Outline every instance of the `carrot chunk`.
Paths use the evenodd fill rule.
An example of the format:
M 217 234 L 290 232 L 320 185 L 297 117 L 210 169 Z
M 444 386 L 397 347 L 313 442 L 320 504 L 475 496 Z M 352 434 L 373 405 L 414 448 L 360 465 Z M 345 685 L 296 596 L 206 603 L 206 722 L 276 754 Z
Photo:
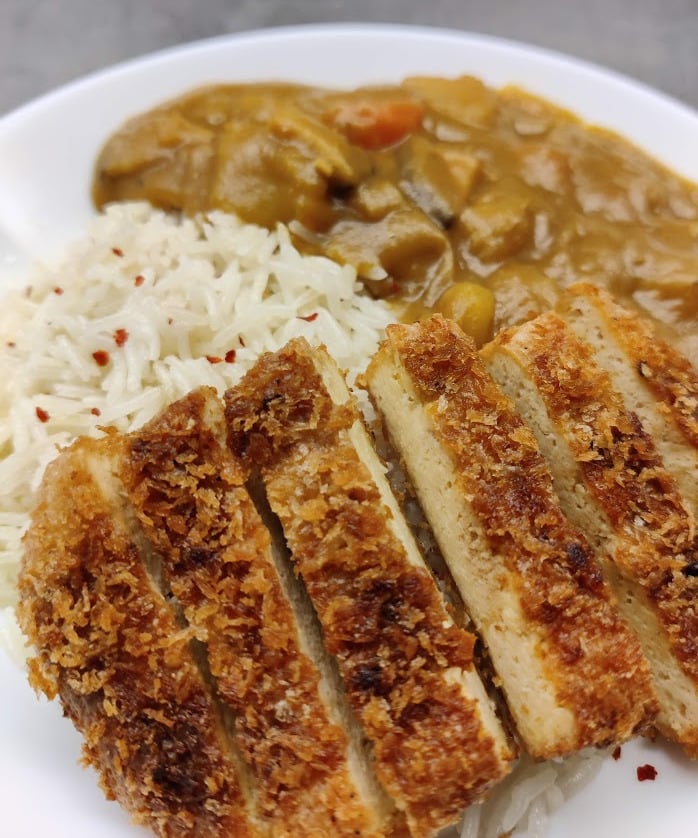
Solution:
M 387 147 L 396 144 L 418 128 L 422 122 L 423 108 L 420 103 L 409 99 L 400 100 L 347 102 L 328 114 L 327 121 L 343 132 L 352 143 L 366 149 L 373 150 Z

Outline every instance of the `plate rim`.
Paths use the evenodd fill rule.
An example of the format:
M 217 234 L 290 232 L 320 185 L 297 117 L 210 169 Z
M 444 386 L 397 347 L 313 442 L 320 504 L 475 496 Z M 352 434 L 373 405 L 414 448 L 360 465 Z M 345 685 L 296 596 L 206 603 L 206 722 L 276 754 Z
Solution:
M 529 56 L 551 62 L 561 62 L 578 71 L 593 75 L 601 81 L 611 81 L 657 100 L 688 117 L 698 120 L 698 109 L 675 96 L 614 68 L 559 50 L 508 37 L 437 25 L 355 21 L 351 22 L 323 22 L 256 27 L 188 41 L 164 47 L 112 63 L 55 86 L 0 115 L 0 133 L 6 130 L 9 124 L 23 120 L 60 97 L 78 94 L 102 83 L 105 79 L 128 74 L 150 64 L 156 64 L 231 44 L 251 44 L 256 41 L 288 41 L 299 37 L 344 36 L 384 36 L 388 34 L 449 40 L 459 40 Z

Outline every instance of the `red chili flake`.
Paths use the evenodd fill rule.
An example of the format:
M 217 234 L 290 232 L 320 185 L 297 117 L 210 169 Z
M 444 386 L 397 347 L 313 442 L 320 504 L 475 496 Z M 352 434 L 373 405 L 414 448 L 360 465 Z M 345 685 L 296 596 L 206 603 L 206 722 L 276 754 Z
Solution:
M 48 412 L 42 408 L 37 406 L 35 409 L 35 412 L 38 419 L 43 423 L 47 422 L 50 417 Z
M 646 764 L 642 766 L 638 766 L 637 771 L 637 777 L 638 781 L 654 781 L 656 778 L 658 773 L 655 767 L 650 764 Z
M 54 294 L 58 295 L 62 295 L 64 293 L 64 289 L 60 286 L 56 286 L 53 290 Z
M 123 252 L 120 248 L 116 247 L 112 247 L 112 250 L 113 254 L 119 257 L 123 257 L 124 253 Z
M 214 364 L 220 363 L 224 360 L 221 357 L 209 355 L 205 356 L 209 363 Z
M 242 336 L 239 336 L 238 339 L 240 346 L 244 348 L 246 345 L 244 340 Z
M 616 761 L 620 759 L 621 755 L 621 746 L 617 745 L 612 752 L 612 758 Z
M 136 276 L 134 280 L 134 284 L 136 287 L 140 287 L 145 281 L 145 277 L 140 274 Z
M 234 363 L 236 359 L 236 350 L 232 349 L 228 351 L 227 351 L 225 355 L 225 359 L 226 363 Z
M 120 328 L 114 331 L 114 341 L 118 347 L 122 347 L 128 339 L 129 335 L 126 329 Z
M 93 407 L 90 411 L 92 415 L 96 416 L 100 416 L 101 415 L 101 411 L 98 407 Z
M 98 366 L 103 367 L 109 363 L 110 357 L 108 352 L 104 350 L 98 350 L 91 354 L 94 360 Z
M 317 319 L 318 315 L 318 312 L 315 312 L 311 314 L 306 316 L 298 316 L 298 318 L 307 322 L 312 322 Z

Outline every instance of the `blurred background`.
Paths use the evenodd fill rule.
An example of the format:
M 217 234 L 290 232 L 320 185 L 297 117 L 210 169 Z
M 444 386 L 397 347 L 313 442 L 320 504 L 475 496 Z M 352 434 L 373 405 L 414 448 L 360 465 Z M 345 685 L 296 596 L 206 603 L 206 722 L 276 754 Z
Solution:
M 360 21 L 393 22 L 441 26 L 497 35 L 550 48 L 608 66 L 660 89 L 698 108 L 698 0 L 451 0 L 0 0 L 0 114 L 79 76 L 129 58 L 188 41 L 254 28 L 314 22 Z

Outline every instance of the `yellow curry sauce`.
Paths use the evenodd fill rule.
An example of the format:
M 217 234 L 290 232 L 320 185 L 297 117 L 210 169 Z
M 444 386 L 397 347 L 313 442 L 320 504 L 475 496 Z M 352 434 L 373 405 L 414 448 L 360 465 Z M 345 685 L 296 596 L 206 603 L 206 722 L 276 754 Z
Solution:
M 146 199 L 156 206 L 193 213 L 215 208 L 237 213 L 242 219 L 269 227 L 280 221 L 289 224 L 299 247 L 354 265 L 373 293 L 397 300 L 404 319 L 414 319 L 433 307 L 459 319 L 480 343 L 501 326 L 516 324 L 555 304 L 559 289 L 581 278 L 604 285 L 624 301 L 630 299 L 664 325 L 666 336 L 693 359 L 698 353 L 698 187 L 678 177 L 614 134 L 584 125 L 570 114 L 512 87 L 496 92 L 472 77 L 446 78 L 410 78 L 398 86 L 339 91 L 285 84 L 227 85 L 198 90 L 132 120 L 106 143 L 97 164 L 92 197 L 98 207 L 115 200 Z

